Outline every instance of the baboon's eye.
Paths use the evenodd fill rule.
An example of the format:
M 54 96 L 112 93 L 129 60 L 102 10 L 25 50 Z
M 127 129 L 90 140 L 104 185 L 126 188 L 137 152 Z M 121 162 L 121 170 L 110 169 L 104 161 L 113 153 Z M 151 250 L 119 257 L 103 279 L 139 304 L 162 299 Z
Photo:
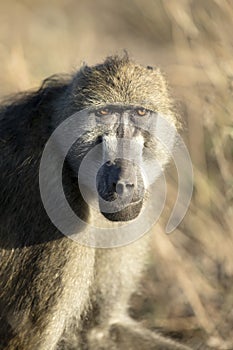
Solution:
M 109 109 L 107 108 L 102 108 L 104 109 L 100 109 L 95 113 L 99 116 L 102 116 L 110 114 L 109 113 Z
M 137 110 L 136 108 L 136 113 L 140 116 L 145 116 L 147 112 L 147 110 L 143 108 L 138 108 Z

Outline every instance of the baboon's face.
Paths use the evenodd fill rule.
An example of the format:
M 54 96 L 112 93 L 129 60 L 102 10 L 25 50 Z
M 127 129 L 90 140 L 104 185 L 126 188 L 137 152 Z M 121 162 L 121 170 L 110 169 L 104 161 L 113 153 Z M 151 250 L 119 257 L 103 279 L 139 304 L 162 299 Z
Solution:
M 97 175 L 96 182 L 98 193 L 101 199 L 99 203 L 100 210 L 105 217 L 112 221 L 126 221 L 131 220 L 137 217 L 141 211 L 148 182 L 145 177 L 146 165 L 153 157 L 153 149 L 150 155 L 147 151 L 148 144 L 153 148 L 152 136 L 154 127 L 156 122 L 156 114 L 141 107 L 109 105 L 94 111 L 97 128 L 104 131 L 99 136 L 99 141 L 102 142 L 102 165 L 99 170 Z M 102 198 L 106 202 L 103 206 Z
M 68 160 L 76 174 L 79 176 L 79 187 L 84 189 L 90 199 L 95 202 L 101 213 L 108 219 L 112 221 L 126 221 L 134 219 L 139 215 L 146 197 L 148 188 L 155 180 L 158 176 L 161 163 L 161 159 L 157 137 L 161 124 L 158 129 L 159 117 L 156 113 L 138 106 L 131 106 L 114 104 L 103 106 L 97 109 L 87 109 L 79 112 L 77 129 L 81 128 L 83 136 L 73 145 L 68 154 Z M 88 155 L 89 163 L 82 167 Z

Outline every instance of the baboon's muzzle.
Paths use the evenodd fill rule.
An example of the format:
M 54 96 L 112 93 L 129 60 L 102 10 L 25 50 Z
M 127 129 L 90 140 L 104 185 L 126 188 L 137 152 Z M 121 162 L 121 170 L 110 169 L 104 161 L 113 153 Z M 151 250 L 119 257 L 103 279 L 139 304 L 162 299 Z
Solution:
M 136 218 L 139 214 L 142 208 L 144 192 L 144 188 L 142 176 L 139 168 L 133 162 L 126 159 L 116 159 L 112 162 L 108 161 L 99 170 L 97 177 L 97 187 L 99 195 L 105 202 L 101 200 L 99 202 L 100 210 L 106 218 L 112 221 L 127 221 Z

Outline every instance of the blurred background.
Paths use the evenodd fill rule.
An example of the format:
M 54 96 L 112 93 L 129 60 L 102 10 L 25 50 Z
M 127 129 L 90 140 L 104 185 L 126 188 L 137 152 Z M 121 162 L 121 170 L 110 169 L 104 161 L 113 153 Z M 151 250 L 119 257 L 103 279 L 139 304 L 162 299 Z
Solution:
M 130 310 L 131 315 L 152 329 L 156 329 L 197 349 L 233 349 L 233 172 L 233 28 L 233 2 L 229 0 L 85 0 L 7 0 L 0 0 L 0 97 L 16 92 L 38 87 L 43 79 L 53 74 L 74 72 L 84 62 L 88 64 L 100 63 L 106 56 L 117 53 L 122 54 L 125 48 L 134 60 L 142 64 L 154 66 L 159 65 L 166 75 L 184 123 L 183 137 L 189 149 L 194 169 L 194 191 L 190 208 L 180 226 L 170 235 L 164 234 L 164 227 L 174 204 L 177 192 L 175 169 L 170 170 L 167 206 L 161 219 L 154 229 L 152 252 L 148 266 L 148 271 L 143 278 L 142 285 L 132 298 Z

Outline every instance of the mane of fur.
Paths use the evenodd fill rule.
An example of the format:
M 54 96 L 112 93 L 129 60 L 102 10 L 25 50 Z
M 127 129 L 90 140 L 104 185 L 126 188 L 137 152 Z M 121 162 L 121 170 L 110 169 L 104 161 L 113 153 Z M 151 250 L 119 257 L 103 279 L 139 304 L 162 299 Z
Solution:
M 141 106 L 156 112 L 160 113 L 170 120 L 174 125 L 177 119 L 174 115 L 173 106 L 173 102 L 169 94 L 166 81 L 159 68 L 144 67 L 131 61 L 127 55 L 122 56 L 124 57 L 115 56 L 107 58 L 104 63 L 92 67 L 84 66 L 78 73 L 74 79 L 73 85 L 74 95 L 77 106 L 93 107 L 98 107 L 102 105 L 115 103 Z

